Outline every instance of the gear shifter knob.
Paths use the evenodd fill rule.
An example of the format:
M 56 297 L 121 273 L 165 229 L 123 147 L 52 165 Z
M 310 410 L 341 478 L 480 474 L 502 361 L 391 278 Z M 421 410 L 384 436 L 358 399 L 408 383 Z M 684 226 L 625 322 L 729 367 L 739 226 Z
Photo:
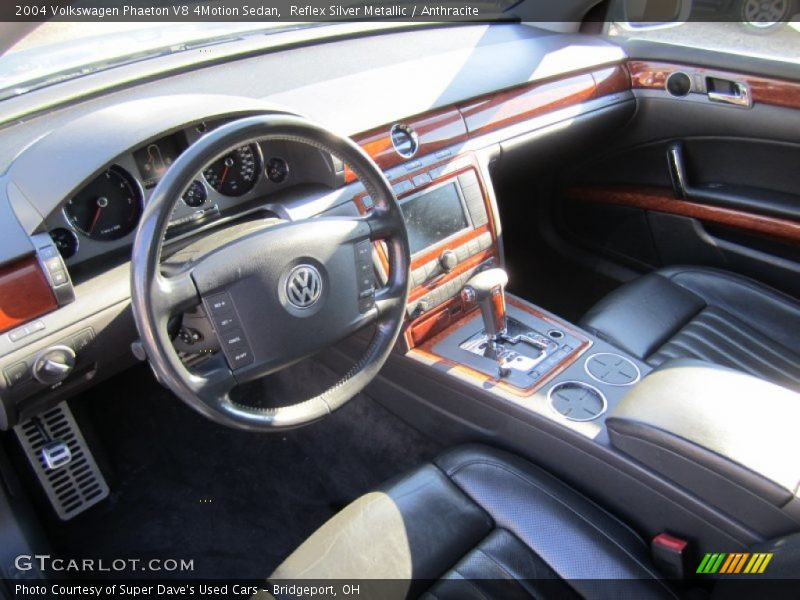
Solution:
M 486 337 L 493 341 L 506 332 L 506 309 L 504 289 L 508 281 L 508 276 L 505 270 L 501 268 L 492 268 L 481 272 L 473 276 L 462 291 L 462 298 L 467 301 L 477 301 L 480 307 L 484 323 Z

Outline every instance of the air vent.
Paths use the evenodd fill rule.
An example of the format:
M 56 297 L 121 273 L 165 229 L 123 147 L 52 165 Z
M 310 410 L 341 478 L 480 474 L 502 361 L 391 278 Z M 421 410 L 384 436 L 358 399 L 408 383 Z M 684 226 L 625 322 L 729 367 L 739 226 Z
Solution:
M 109 495 L 109 489 L 66 403 L 62 403 L 42 414 L 14 427 L 15 432 L 40 482 L 60 519 L 67 521 Z
M 400 156 L 406 159 L 413 157 L 419 147 L 418 137 L 415 131 L 409 126 L 405 124 L 399 123 L 392 126 L 390 133 L 392 143 L 395 150 Z

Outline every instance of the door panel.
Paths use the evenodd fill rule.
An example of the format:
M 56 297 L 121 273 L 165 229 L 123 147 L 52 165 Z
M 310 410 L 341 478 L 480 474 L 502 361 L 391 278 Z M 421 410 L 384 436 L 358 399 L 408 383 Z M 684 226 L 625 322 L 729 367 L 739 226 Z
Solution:
M 647 72 L 644 62 L 630 61 L 639 107 L 633 122 L 610 141 L 604 153 L 570 169 L 562 181 L 561 200 L 555 205 L 557 224 L 564 237 L 608 258 L 641 271 L 674 264 L 692 264 L 728 269 L 756 279 L 800 297 L 800 83 L 745 74 L 662 63 Z M 748 86 L 742 92 L 753 104 L 749 108 L 709 99 L 708 90 L 723 89 L 717 80 L 708 80 L 711 75 Z M 688 72 L 693 90 L 684 97 L 674 97 L 665 90 L 665 82 L 673 71 Z M 742 91 L 734 86 L 723 90 L 734 95 Z

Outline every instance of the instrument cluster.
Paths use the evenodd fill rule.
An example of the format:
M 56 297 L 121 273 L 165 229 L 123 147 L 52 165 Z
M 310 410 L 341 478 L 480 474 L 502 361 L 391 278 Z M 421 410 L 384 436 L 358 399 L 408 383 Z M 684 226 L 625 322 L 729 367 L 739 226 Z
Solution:
M 48 231 L 68 265 L 76 264 L 131 244 L 145 205 L 157 184 L 172 164 L 189 145 L 210 129 L 209 125 L 202 123 L 148 143 L 116 159 L 103 171 L 65 201 L 60 211 L 53 213 L 47 220 Z M 270 143 L 270 152 L 265 155 L 263 144 L 251 143 L 231 150 L 203 169 L 190 184 L 175 207 L 171 222 L 176 227 L 207 220 L 250 200 L 273 192 L 292 183 L 290 164 L 294 150 L 285 143 Z

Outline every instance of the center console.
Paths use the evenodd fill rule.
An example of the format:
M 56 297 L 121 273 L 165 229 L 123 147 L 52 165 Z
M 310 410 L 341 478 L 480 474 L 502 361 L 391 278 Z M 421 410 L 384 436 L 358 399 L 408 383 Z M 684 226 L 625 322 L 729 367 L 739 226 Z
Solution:
M 466 154 L 450 159 L 440 153 L 440 158 L 428 166 L 416 161 L 408 162 L 391 182 L 407 222 L 412 261 L 410 276 L 411 282 L 404 339 L 408 349 L 415 347 L 456 320 L 467 311 L 458 296 L 466 283 L 476 272 L 499 265 L 501 256 L 493 210 L 486 185 L 474 155 Z M 372 209 L 372 200 L 366 193 L 355 197 L 356 206 L 362 214 Z M 385 276 L 388 266 L 385 252 L 378 246 L 378 271 Z
M 492 191 L 485 169 L 485 158 L 466 151 L 450 156 L 443 151 L 425 159 L 411 160 L 387 172 L 407 222 L 412 262 L 410 292 L 402 347 L 406 357 L 466 382 L 505 401 L 511 401 L 592 438 L 603 430 L 603 417 L 650 368 L 646 365 L 599 340 L 560 318 L 521 299 L 505 293 L 506 277 L 500 240 L 501 232 Z M 353 199 L 361 214 L 371 211 L 374 202 L 364 190 Z M 379 276 L 385 276 L 389 265 L 380 243 L 376 247 L 376 266 Z

